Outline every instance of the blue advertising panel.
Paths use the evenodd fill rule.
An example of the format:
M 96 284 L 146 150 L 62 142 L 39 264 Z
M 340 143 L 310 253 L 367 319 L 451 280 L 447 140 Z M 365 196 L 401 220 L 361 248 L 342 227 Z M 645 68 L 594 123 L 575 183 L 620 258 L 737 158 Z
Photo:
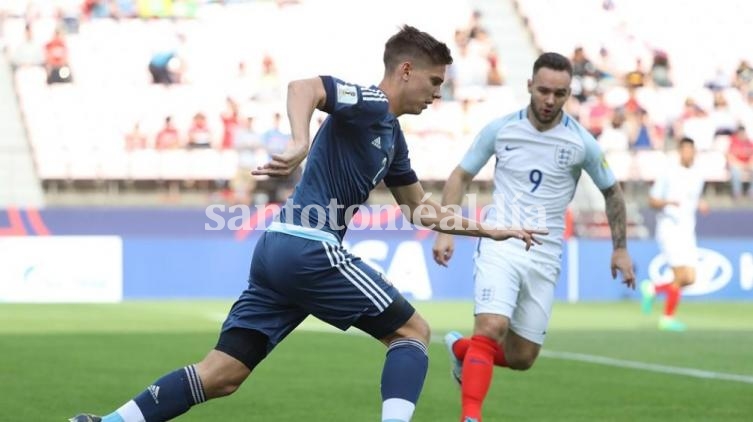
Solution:
M 718 239 L 699 239 L 698 244 L 699 259 L 696 268 L 696 282 L 683 290 L 683 295 L 689 299 L 718 300 L 722 299 L 745 300 L 753 300 L 753 241 Z M 611 245 L 605 241 L 579 240 L 578 245 L 579 254 L 578 293 L 578 300 L 612 300 L 638 297 L 638 293 L 627 290 L 617 283 L 611 282 L 608 264 L 611 252 Z M 637 240 L 629 242 L 630 253 L 634 260 L 638 280 L 648 279 L 659 282 L 671 279 L 671 271 L 655 243 L 650 240 Z
M 262 230 L 255 230 L 273 217 L 275 207 L 256 212 L 220 206 L 212 210 L 141 210 L 79 209 L 27 210 L 11 209 L 0 211 L 0 236 L 5 262 L 0 283 L 0 301 L 116 301 L 124 299 L 213 298 L 235 298 L 243 289 L 247 281 L 252 251 Z M 473 293 L 473 257 L 478 239 L 456 236 L 455 253 L 447 268 L 437 265 L 432 258 L 433 231 L 414 229 L 391 209 L 367 219 L 355 219 L 361 227 L 378 226 L 347 232 L 346 248 L 382 273 L 406 296 L 415 300 L 470 300 Z M 689 299 L 718 300 L 753 300 L 753 240 L 749 238 L 720 238 L 700 237 L 696 284 L 682 291 Z M 637 300 L 638 294 L 612 279 L 610 272 L 611 242 L 606 240 L 571 239 L 563 248 L 562 268 L 555 292 L 557 300 L 580 301 Z M 635 263 L 638 280 L 648 279 L 659 281 L 669 279 L 670 271 L 652 240 L 629 240 L 629 248 Z M 63 272 L 65 277 L 51 276 Z

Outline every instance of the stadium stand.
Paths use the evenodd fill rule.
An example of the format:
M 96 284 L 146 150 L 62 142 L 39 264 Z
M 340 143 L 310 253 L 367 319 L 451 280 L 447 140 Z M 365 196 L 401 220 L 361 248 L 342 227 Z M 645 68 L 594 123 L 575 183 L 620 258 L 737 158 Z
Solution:
M 408 2 L 388 1 L 363 20 L 358 5 L 332 0 L 268 1 L 210 1 L 150 2 L 172 7 L 152 9 L 132 0 L 109 3 L 91 0 L 55 0 L 31 7 L 26 0 L 17 0 L 5 7 L 2 35 L 4 51 L 14 67 L 14 82 L 38 176 L 48 190 L 69 187 L 83 181 L 109 190 L 181 186 L 229 189 L 243 165 L 238 156 L 245 147 L 232 142 L 243 122 L 252 117 L 254 133 L 259 136 L 271 128 L 274 114 L 284 111 L 284 85 L 290 79 L 328 72 L 363 84 L 377 81 L 381 64 L 373 55 L 359 55 L 360 50 L 382 49 L 383 39 L 400 23 L 413 22 L 451 44 L 456 61 L 449 74 L 444 97 L 419 118 L 402 118 L 413 155 L 413 164 L 423 179 L 440 183 L 462 155 L 480 124 L 524 105 L 523 81 L 529 71 L 531 51 L 553 50 L 572 56 L 577 69 L 573 100 L 567 109 L 599 138 L 620 181 L 641 185 L 651 182 L 667 160 L 675 139 L 684 134 L 693 135 L 702 151 L 699 157 L 709 181 L 728 186 L 727 146 L 738 123 L 753 128 L 753 105 L 751 60 L 732 43 L 723 42 L 753 18 L 747 8 L 735 9 L 740 2 L 732 0 L 709 7 L 707 3 L 583 0 L 576 5 L 558 0 L 522 0 L 453 2 L 428 18 L 433 3 L 427 0 Z M 194 115 L 206 115 L 208 148 L 189 148 L 188 138 Z M 344 17 L 325 27 L 315 23 L 332 18 L 331 9 Z M 167 139 L 160 135 L 167 117 L 174 126 Z M 478 177 L 488 184 L 492 172 L 491 164 Z M 669 37 L 664 16 L 675 16 Z

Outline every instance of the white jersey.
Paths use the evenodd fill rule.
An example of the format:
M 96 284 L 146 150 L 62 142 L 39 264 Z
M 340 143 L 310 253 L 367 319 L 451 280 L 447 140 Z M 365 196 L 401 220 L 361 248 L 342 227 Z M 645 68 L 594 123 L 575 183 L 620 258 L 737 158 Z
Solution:
M 614 186 L 616 179 L 608 166 L 594 137 L 566 113 L 559 124 L 544 132 L 538 131 L 529 121 L 526 114 L 527 108 L 492 121 L 481 130 L 460 164 L 461 168 L 475 176 L 493 155 L 496 159 L 494 182 L 494 204 L 485 217 L 485 221 L 500 227 L 511 228 L 548 228 L 549 234 L 540 238 L 544 244 L 531 249 L 535 253 L 559 260 L 561 256 L 565 211 L 574 194 L 582 170 L 586 171 L 601 190 Z M 521 250 L 525 244 L 518 242 Z
M 666 205 L 657 215 L 657 236 L 675 236 L 678 232 L 683 234 L 694 233 L 696 222 L 696 212 L 704 184 L 704 179 L 697 167 L 684 167 L 678 163 L 671 166 L 657 178 L 651 189 L 649 194 L 652 198 L 677 202 L 679 205 Z

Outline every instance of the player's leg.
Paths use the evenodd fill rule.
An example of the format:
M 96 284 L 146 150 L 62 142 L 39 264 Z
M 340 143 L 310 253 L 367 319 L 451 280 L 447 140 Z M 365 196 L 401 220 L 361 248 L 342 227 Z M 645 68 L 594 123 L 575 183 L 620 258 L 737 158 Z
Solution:
M 684 331 L 687 327 L 674 316 L 680 301 L 681 289 L 685 286 L 692 284 L 695 280 L 695 266 L 697 262 L 696 238 L 692 232 L 683 231 L 676 233 L 674 237 L 663 245 L 663 252 L 672 270 L 673 278 L 672 282 L 657 287 L 655 291 L 666 294 L 664 311 L 659 323 L 659 328 L 666 331 Z
M 644 280 L 640 286 L 640 290 L 642 298 L 641 303 L 642 312 L 650 315 L 655 298 L 660 295 L 668 297 L 674 295 L 677 290 L 675 279 L 675 273 L 673 270 L 671 275 L 668 279 L 656 280 Z M 670 267 L 674 267 L 681 258 L 683 245 L 678 242 L 676 234 L 676 230 L 670 230 L 666 228 L 657 227 L 657 243 L 662 254 Z
M 316 317 L 342 330 L 355 326 L 388 346 L 381 379 L 382 421 L 406 422 L 411 419 L 428 370 L 428 357 L 426 349 L 430 336 L 429 325 L 383 276 L 339 245 L 321 242 L 318 255 L 311 253 L 312 268 L 317 268 L 316 284 L 308 289 L 299 299 L 300 306 Z
M 502 345 L 502 341 L 509 327 L 509 317 L 501 314 L 487 313 L 480 313 L 475 316 L 473 335 L 467 339 L 467 349 L 462 357 L 461 412 L 461 421 L 481 421 L 483 404 L 490 388 L 492 380 L 494 366 L 507 366 L 507 360 Z M 462 354 L 462 345 L 452 350 L 457 355 Z
M 423 387 L 428 368 L 428 356 L 427 349 L 430 339 L 430 329 L 428 323 L 416 312 L 412 310 L 412 306 L 401 296 L 396 296 L 392 304 L 393 310 L 388 309 L 382 314 L 375 317 L 365 316 L 355 323 L 357 327 L 379 339 L 387 348 L 381 379 L 382 413 L 382 421 L 396 422 L 409 421 L 413 414 Z M 412 313 L 408 320 L 390 334 L 380 335 L 391 328 L 398 323 L 395 317 L 388 314 L 402 315 L 399 319 L 404 319 L 411 311 Z
M 659 324 L 660 329 L 667 331 L 683 331 L 687 329 L 686 325 L 678 320 L 675 315 L 680 301 L 682 288 L 689 285 L 693 284 L 695 280 L 695 268 L 690 266 L 679 266 L 672 268 L 674 276 L 674 280 L 666 289 L 666 299 L 664 311 Z
M 526 370 L 532 367 L 539 354 L 542 345 L 545 339 L 554 301 L 554 294 L 556 282 L 559 276 L 560 268 L 559 262 L 529 262 L 527 275 L 522 282 L 517 305 L 510 322 L 510 327 L 503 340 L 504 349 L 508 367 L 517 370 Z
M 237 390 L 258 363 L 308 315 L 285 297 L 269 287 L 270 280 L 266 275 L 270 260 L 278 260 L 286 246 L 266 243 L 264 234 L 259 242 L 263 246 L 255 248 L 249 285 L 232 307 L 224 324 L 215 349 L 209 352 L 202 361 L 173 371 L 155 381 L 142 392 L 115 411 L 103 417 L 102 422 L 150 422 L 170 420 L 186 412 L 193 406 L 210 399 L 228 395 Z
M 462 403 L 461 420 L 480 421 L 484 401 L 491 385 L 494 365 L 507 366 L 507 361 L 501 343 L 510 325 L 511 319 L 517 305 L 522 281 L 526 274 L 526 264 L 528 257 L 520 255 L 510 248 L 482 240 L 475 261 L 474 273 L 475 309 L 474 331 L 468 342 L 468 346 L 464 356 L 455 353 L 457 358 L 463 358 L 461 394 Z M 462 352 L 462 346 L 453 347 L 453 352 Z

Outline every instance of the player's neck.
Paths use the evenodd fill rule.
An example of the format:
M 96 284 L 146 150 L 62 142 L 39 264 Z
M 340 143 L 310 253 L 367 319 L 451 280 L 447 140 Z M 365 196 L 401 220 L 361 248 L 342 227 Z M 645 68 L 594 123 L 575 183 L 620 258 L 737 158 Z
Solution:
M 384 93 L 387 98 L 388 102 L 388 112 L 396 117 L 398 117 L 404 113 L 400 108 L 399 102 L 396 98 L 395 92 L 399 92 L 394 88 L 394 86 L 389 79 L 385 77 L 379 84 L 377 87 Z
M 538 120 L 532 110 L 530 104 L 526 110 L 526 114 L 527 118 L 533 127 L 540 132 L 544 132 L 549 130 L 558 125 L 561 121 L 563 117 L 564 113 L 561 109 L 558 114 L 558 115 L 555 119 L 548 123 L 544 123 Z

